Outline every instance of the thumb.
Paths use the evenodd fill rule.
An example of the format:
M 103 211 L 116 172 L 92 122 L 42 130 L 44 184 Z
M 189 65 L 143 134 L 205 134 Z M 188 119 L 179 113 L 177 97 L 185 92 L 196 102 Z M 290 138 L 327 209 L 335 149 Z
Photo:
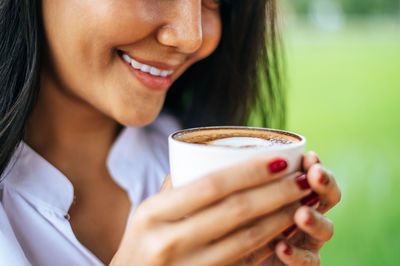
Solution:
M 173 188 L 171 180 L 171 177 L 169 173 L 165 178 L 161 188 L 160 191 L 161 192 L 168 191 L 172 189 Z

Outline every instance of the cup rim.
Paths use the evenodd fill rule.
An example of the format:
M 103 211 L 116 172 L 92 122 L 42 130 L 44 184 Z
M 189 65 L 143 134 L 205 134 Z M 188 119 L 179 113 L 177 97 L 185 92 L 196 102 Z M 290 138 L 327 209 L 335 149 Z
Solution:
M 206 127 L 200 127 L 184 129 L 175 132 L 169 135 L 169 140 L 173 141 L 182 145 L 189 145 L 193 147 L 203 148 L 207 147 L 208 150 L 211 146 L 213 149 L 232 150 L 242 150 L 244 149 L 249 150 L 253 149 L 254 150 L 264 149 L 273 150 L 281 150 L 292 149 L 301 146 L 305 145 L 306 141 L 305 137 L 299 134 L 292 132 L 283 130 L 268 128 L 257 127 L 237 126 L 208 126 Z M 263 148 L 257 147 L 240 147 L 218 146 L 212 146 L 204 144 L 199 143 L 195 143 L 185 142 L 174 138 L 178 135 L 185 133 L 189 133 L 194 131 L 205 130 L 211 130 L 213 129 L 247 129 L 273 132 L 293 137 L 298 139 L 300 141 L 292 143 L 283 145 L 272 146 Z

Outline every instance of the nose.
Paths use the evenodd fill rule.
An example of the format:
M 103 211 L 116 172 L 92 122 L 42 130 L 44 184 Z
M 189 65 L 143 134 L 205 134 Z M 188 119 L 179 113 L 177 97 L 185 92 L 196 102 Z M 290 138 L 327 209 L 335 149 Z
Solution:
M 203 40 L 201 9 L 202 9 L 201 0 L 175 0 L 170 2 L 168 9 L 168 13 L 165 24 L 160 27 L 157 33 L 157 38 L 158 42 L 164 45 L 176 48 L 180 52 L 189 54 L 197 51 L 201 47 Z

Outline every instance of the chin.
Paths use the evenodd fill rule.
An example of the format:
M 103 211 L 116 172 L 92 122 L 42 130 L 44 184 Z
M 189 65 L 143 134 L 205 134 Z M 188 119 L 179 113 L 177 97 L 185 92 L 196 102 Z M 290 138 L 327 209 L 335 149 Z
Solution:
M 146 112 L 146 110 L 133 110 L 119 113 L 121 114 L 113 117 L 115 120 L 122 125 L 129 127 L 142 127 L 147 125 L 153 122 L 158 116 L 161 110 L 161 108 L 156 109 L 150 110 Z

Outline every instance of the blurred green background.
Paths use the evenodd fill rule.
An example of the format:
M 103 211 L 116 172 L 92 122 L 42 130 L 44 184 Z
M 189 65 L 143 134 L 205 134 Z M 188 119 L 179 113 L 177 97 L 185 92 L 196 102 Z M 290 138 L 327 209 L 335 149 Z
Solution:
M 400 5 L 398 0 L 296 0 L 283 2 L 282 11 L 282 30 L 285 43 L 289 77 L 288 96 L 288 130 L 297 132 L 307 137 L 307 149 L 317 151 L 326 167 L 333 171 L 342 190 L 342 200 L 338 206 L 327 214 L 335 223 L 335 234 L 332 240 L 326 244 L 321 253 L 323 265 L 400 265 L 400 172 Z

